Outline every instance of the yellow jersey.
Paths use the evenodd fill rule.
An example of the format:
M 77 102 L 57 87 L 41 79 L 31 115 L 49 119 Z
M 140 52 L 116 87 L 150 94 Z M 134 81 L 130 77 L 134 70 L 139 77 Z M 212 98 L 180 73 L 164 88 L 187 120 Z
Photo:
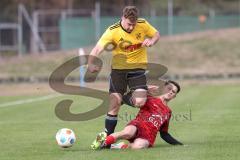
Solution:
M 146 69 L 147 65 L 147 58 L 146 47 L 142 47 L 141 44 L 147 36 L 148 37 L 152 37 L 156 34 L 157 30 L 144 19 L 138 19 L 136 24 L 135 27 L 132 32 L 129 33 L 124 30 L 121 25 L 120 21 L 111 26 L 107 29 L 99 40 L 97 44 L 105 48 L 105 50 L 111 50 L 113 54 L 112 65 L 112 69 L 134 69 L 139 68 Z

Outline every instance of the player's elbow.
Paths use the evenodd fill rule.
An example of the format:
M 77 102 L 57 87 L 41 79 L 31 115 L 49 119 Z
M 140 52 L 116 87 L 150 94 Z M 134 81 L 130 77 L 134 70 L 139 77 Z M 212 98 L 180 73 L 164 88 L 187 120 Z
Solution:
M 160 39 L 160 33 L 158 32 L 156 32 L 155 36 L 156 42 Z
M 160 39 L 160 32 L 157 31 L 155 35 L 158 40 Z
M 90 54 L 90 55 L 94 56 L 98 56 L 103 50 L 104 48 L 101 46 L 97 44 L 93 49 Z

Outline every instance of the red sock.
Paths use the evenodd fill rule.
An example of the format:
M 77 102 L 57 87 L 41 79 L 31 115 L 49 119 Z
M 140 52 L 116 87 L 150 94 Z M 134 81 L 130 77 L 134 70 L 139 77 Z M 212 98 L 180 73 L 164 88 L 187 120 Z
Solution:
M 106 145 L 110 145 L 114 143 L 116 139 L 112 136 L 110 135 L 106 137 L 105 143 Z

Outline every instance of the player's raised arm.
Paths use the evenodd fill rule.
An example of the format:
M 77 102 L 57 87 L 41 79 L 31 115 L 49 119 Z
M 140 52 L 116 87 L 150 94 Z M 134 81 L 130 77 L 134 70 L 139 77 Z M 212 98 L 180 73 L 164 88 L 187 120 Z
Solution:
M 155 34 L 151 39 L 151 40 L 153 44 L 153 45 L 158 42 L 158 41 L 160 38 L 160 34 L 161 33 L 157 32 Z
M 111 30 L 109 29 L 111 28 L 108 28 L 101 37 L 98 41 L 96 45 L 92 50 L 90 53 L 88 60 L 88 70 L 93 73 L 94 72 L 96 72 L 100 70 L 100 68 L 95 65 L 94 66 L 94 62 L 93 64 L 95 58 L 99 56 L 100 53 L 102 53 L 105 47 L 108 43 L 112 42 L 112 34 L 113 34 Z
M 146 32 L 146 37 L 142 43 L 142 46 L 145 47 L 150 47 L 155 44 L 157 43 L 160 38 L 160 34 L 158 30 L 153 26 L 145 20 L 143 21 L 146 22 L 142 24 L 144 24 L 143 26 Z

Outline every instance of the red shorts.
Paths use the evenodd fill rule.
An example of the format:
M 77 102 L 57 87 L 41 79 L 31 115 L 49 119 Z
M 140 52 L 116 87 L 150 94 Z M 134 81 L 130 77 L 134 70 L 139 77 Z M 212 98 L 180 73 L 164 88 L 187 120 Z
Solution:
M 152 147 L 154 144 L 156 136 L 158 131 L 154 128 L 148 125 L 147 123 L 134 119 L 135 120 L 133 120 L 127 124 L 127 126 L 132 125 L 136 126 L 137 130 L 137 132 L 134 137 L 128 140 L 128 141 L 132 143 L 135 139 L 140 138 L 147 140 L 149 143 L 149 147 Z

